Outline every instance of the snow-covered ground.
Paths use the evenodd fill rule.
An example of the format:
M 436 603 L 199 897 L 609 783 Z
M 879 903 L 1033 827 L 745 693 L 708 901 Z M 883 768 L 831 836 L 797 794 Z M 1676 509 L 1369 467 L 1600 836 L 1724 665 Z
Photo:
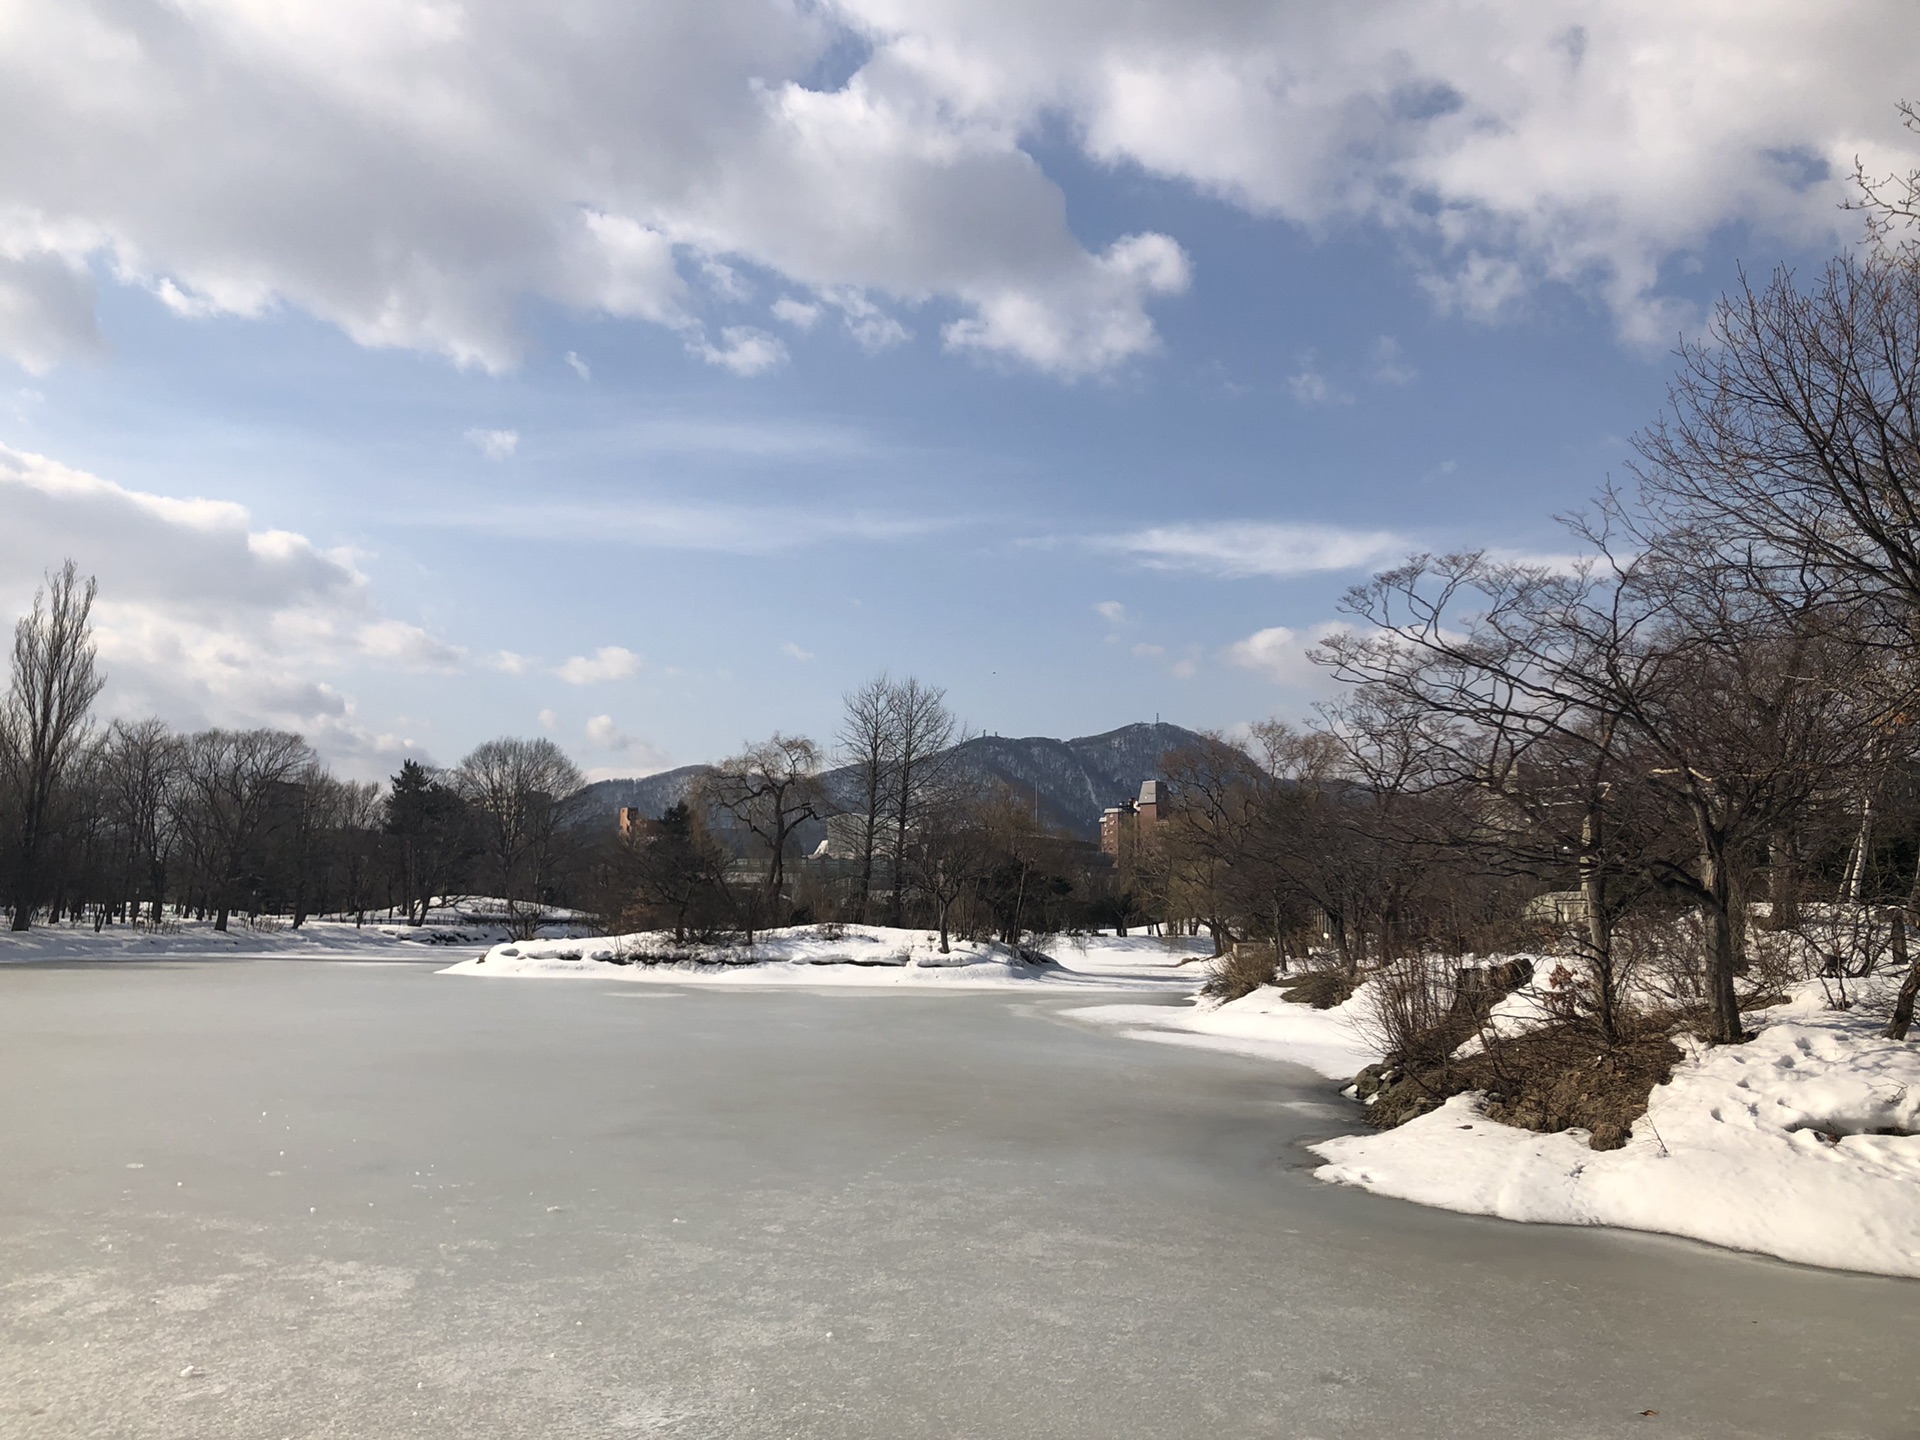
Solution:
M 1828 1010 L 1818 982 L 1799 987 L 1790 1003 L 1747 1017 L 1763 1029 L 1748 1045 L 1717 1048 L 1682 1039 L 1687 1054 L 1620 1151 L 1593 1151 L 1583 1131 L 1541 1134 L 1488 1120 L 1471 1094 L 1397 1128 L 1333 1139 L 1311 1147 L 1325 1160 L 1316 1177 L 1427 1205 L 1521 1221 L 1612 1226 L 1659 1232 L 1827 1267 L 1920 1277 L 1920 1135 L 1876 1132 L 1920 1131 L 1920 1043 L 1880 1040 L 1894 977 L 1866 984 L 1850 1011 Z M 1130 1038 L 1195 1046 L 1296 1064 L 1341 1080 L 1382 1058 L 1369 1039 L 1365 988 L 1339 1008 L 1318 1012 L 1265 988 L 1223 1005 L 1196 997 L 1185 1007 L 1109 1003 L 1070 1011 L 1075 1018 L 1115 1027 Z M 1513 1034 L 1544 1015 L 1543 990 L 1530 985 L 1497 1006 L 1492 1029 Z
M 1223 1004 L 1194 995 L 1186 1006 L 1115 1004 L 1088 1007 L 1067 1012 L 1076 1019 L 1117 1027 L 1129 1038 L 1199 1047 L 1302 1065 L 1330 1078 L 1347 1079 L 1381 1057 L 1365 1036 L 1363 1020 L 1368 1002 L 1365 987 L 1339 1007 L 1321 1011 L 1284 999 L 1277 988 L 1263 987 L 1246 996 Z
M 948 953 L 940 953 L 936 933 L 914 929 L 846 925 L 791 927 L 760 932 L 753 945 L 675 945 L 664 931 L 583 940 L 547 940 L 499 944 L 440 973 L 483 978 L 586 978 L 644 983 L 969 988 L 1165 989 L 1170 985 L 1198 984 L 1199 976 L 1178 964 L 1205 941 L 1168 943 L 1143 937 L 1087 937 L 1021 950 L 996 942 L 952 939 Z
M 1312 1148 L 1327 1161 L 1317 1177 L 1444 1208 L 1526 1221 L 1617 1226 L 1673 1234 L 1820 1266 L 1920 1277 L 1920 1135 L 1872 1132 L 1920 1130 L 1920 1044 L 1879 1039 L 1886 1015 L 1884 986 L 1869 986 L 1863 1002 L 1844 1012 L 1826 1010 L 1818 983 L 1802 987 L 1790 1004 L 1753 1016 L 1766 1027 L 1747 1045 L 1711 1048 L 1694 1043 L 1668 1084 L 1653 1089 L 1650 1107 L 1623 1150 L 1592 1151 L 1583 1132 L 1542 1135 L 1497 1124 L 1480 1115 L 1476 1096 L 1465 1096 L 1393 1130 L 1326 1141 Z

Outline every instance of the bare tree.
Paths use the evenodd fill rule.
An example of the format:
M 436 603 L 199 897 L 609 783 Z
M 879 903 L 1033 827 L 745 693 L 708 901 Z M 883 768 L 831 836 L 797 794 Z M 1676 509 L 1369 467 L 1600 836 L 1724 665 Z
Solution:
M 1690 546 L 1750 554 L 1753 567 L 1799 585 L 1809 573 L 1834 590 L 1881 599 L 1894 630 L 1912 639 L 1920 606 L 1920 256 L 1903 249 L 1837 257 L 1808 287 L 1783 268 L 1761 289 L 1744 281 L 1715 308 L 1707 338 L 1683 346 L 1666 416 L 1638 436 L 1635 474 L 1659 527 Z
M 969 805 L 946 804 L 931 809 L 915 823 L 905 858 L 919 886 L 932 904 L 938 929 L 938 947 L 941 954 L 950 953 L 950 921 L 955 904 L 979 883 L 991 861 L 992 847 L 981 819 Z
M 1584 901 L 1583 952 L 1593 976 L 1595 1018 L 1609 1043 L 1619 1032 L 1613 931 L 1625 906 L 1644 888 L 1647 857 L 1637 829 L 1618 822 L 1634 786 L 1626 729 L 1634 694 L 1652 676 L 1657 657 L 1636 644 L 1637 620 L 1614 574 L 1490 562 L 1481 554 L 1416 558 L 1349 593 L 1344 607 L 1374 625 L 1373 632 L 1333 637 L 1316 655 L 1343 677 L 1414 708 L 1421 735 L 1422 789 L 1467 791 L 1446 841 L 1499 870 L 1546 879 L 1564 876 L 1569 858 Z
M 330 790 L 331 808 L 328 823 L 338 839 L 343 882 L 340 896 L 346 909 L 354 913 L 356 926 L 362 926 L 372 901 L 372 889 L 380 867 L 380 850 L 386 802 L 378 782 L 334 781 Z
M 823 805 L 819 781 L 821 762 L 819 747 L 810 738 L 778 734 L 718 763 L 698 781 L 698 795 L 755 838 L 768 855 L 769 866 L 760 909 L 776 916 L 785 885 L 785 861 L 795 831 L 807 821 L 819 818 Z
M 540 922 L 547 891 L 565 847 L 565 823 L 584 782 L 578 768 L 549 739 L 502 738 L 483 743 L 462 760 L 453 773 L 454 787 L 471 808 L 478 822 L 489 876 L 507 907 L 509 925 L 519 934 L 530 935 Z
M 892 685 L 888 703 L 888 721 L 892 736 L 892 771 L 888 803 L 895 880 L 892 905 L 892 923 L 898 927 L 904 920 L 904 887 L 898 878 L 906 873 L 910 833 L 914 825 L 952 798 L 946 792 L 953 770 L 953 747 L 963 737 L 957 721 L 945 703 L 945 691 L 909 677 Z
M 214 729 L 195 734 L 186 747 L 179 814 L 211 892 L 216 931 L 226 932 L 232 911 L 256 893 L 265 863 L 265 844 L 285 815 L 275 810 L 283 788 L 294 783 L 315 764 L 314 753 L 300 735 L 274 730 L 231 731 Z
M 105 798 L 117 813 L 126 850 L 126 897 L 131 903 L 144 894 L 150 924 L 159 925 L 167 892 L 169 867 L 177 837 L 175 818 L 185 756 L 185 741 L 159 719 L 150 718 L 134 722 L 115 722 L 106 735 L 102 749 Z
M 894 703 L 896 686 L 885 672 L 844 696 L 844 715 L 836 741 L 842 761 L 853 771 L 853 789 L 861 808 L 854 818 L 858 833 L 860 871 L 853 909 L 855 923 L 865 922 L 871 897 L 876 857 L 880 854 L 887 824 L 884 812 L 892 794 L 900 747 L 896 723 L 898 708 Z
M 15 627 L 10 688 L 0 712 L 0 760 L 10 795 L 12 816 L 12 930 L 26 931 L 45 890 L 43 868 L 60 791 L 73 762 L 88 740 L 90 710 L 106 679 L 97 669 L 89 616 L 97 588 L 93 577 L 82 581 L 73 560 L 48 576 L 45 590 L 36 590 L 31 611 Z

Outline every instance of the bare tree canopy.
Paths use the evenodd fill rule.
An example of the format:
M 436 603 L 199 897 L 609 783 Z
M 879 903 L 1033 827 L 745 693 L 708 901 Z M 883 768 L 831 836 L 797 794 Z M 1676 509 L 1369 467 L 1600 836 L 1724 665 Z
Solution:
M 93 577 L 81 581 L 76 564 L 69 559 L 36 591 L 31 611 L 15 627 L 10 685 L 0 713 L 0 759 L 14 820 L 9 839 L 13 874 L 13 930 L 27 930 L 43 889 L 42 869 L 61 787 L 89 735 L 89 712 L 106 680 L 96 667 L 90 617 L 97 587 Z
M 547 889 L 566 843 L 565 822 L 585 781 L 578 769 L 550 739 L 501 738 L 480 744 L 453 771 L 453 785 L 477 817 L 490 882 L 507 904 L 511 923 L 521 930 L 537 924 Z
M 699 795 L 757 841 L 768 862 L 762 905 L 769 911 L 777 907 L 785 887 L 785 871 L 794 833 L 803 823 L 820 818 L 824 808 L 819 782 L 821 755 L 817 743 L 805 737 L 777 734 L 718 763 L 702 780 Z

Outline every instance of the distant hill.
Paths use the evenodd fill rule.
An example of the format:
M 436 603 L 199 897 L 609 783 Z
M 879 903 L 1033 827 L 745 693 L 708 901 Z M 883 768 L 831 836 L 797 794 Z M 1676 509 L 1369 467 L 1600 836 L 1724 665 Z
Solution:
M 955 748 L 960 773 L 975 778 L 982 788 L 999 781 L 1033 800 L 1043 815 L 1082 838 L 1096 838 L 1102 810 L 1137 794 L 1142 779 L 1163 778 L 1160 766 L 1163 755 L 1202 739 L 1197 733 L 1169 723 L 1136 723 L 1098 735 L 1062 740 L 1046 737 L 978 736 Z M 695 765 L 636 779 L 610 779 L 588 786 L 580 808 L 581 823 L 611 826 L 620 807 L 630 806 L 653 818 L 685 797 L 692 783 L 708 767 Z M 824 776 L 829 795 L 850 808 L 854 794 L 852 769 L 840 768 Z
M 664 811 L 685 798 L 694 781 L 710 767 L 703 765 L 689 765 L 639 778 L 621 778 L 598 781 L 586 786 L 576 811 L 583 823 L 610 826 L 616 824 L 619 808 L 638 808 L 647 818 L 658 818 Z

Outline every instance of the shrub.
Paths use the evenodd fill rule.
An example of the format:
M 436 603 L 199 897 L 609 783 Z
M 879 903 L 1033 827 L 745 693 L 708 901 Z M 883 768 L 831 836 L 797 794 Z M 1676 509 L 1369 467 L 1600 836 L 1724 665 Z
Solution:
M 1357 991 L 1360 981 L 1335 964 L 1322 969 L 1307 971 L 1291 977 L 1285 977 L 1276 982 L 1287 1000 L 1321 1010 L 1333 1009 L 1348 1000 Z
M 1207 977 L 1201 987 L 1201 994 L 1226 1002 L 1240 998 L 1274 982 L 1276 971 L 1276 957 L 1272 948 L 1253 945 L 1238 945 L 1230 948 L 1227 953 L 1209 960 L 1207 964 Z

